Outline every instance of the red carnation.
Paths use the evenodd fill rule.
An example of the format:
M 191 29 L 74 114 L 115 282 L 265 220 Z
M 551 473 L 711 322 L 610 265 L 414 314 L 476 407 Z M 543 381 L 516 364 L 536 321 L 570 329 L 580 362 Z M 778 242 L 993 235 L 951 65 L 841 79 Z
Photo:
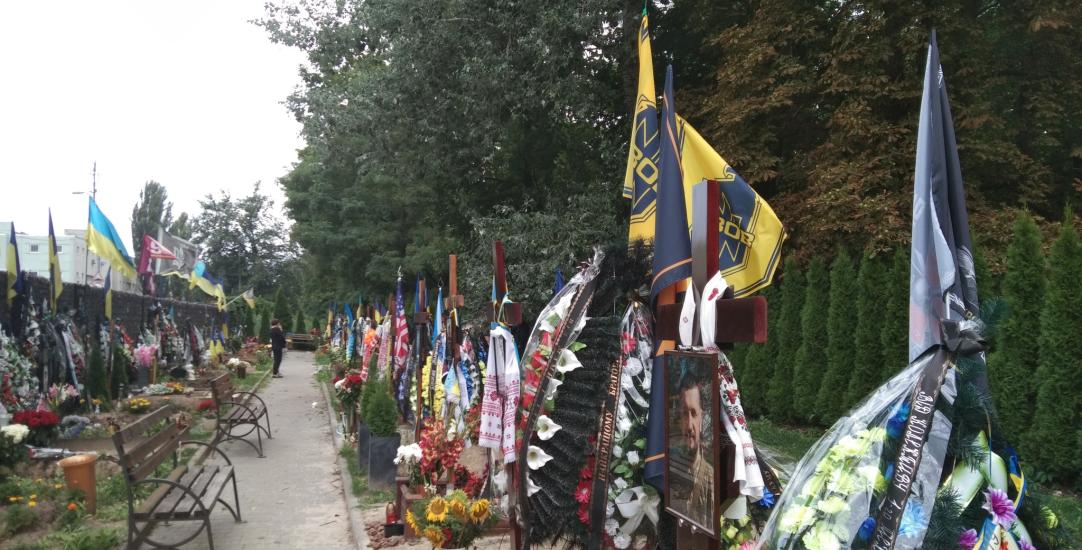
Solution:
M 588 504 L 590 500 L 591 489 L 590 488 L 590 481 L 581 481 L 576 488 L 574 496 L 575 501 L 581 504 Z

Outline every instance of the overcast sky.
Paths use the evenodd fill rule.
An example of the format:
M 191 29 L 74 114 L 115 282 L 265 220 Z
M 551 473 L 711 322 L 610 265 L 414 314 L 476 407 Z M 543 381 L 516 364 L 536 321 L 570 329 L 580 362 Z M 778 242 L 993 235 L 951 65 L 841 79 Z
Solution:
M 129 238 L 131 212 L 145 181 L 152 179 L 166 185 L 175 213 L 197 211 L 198 199 L 219 189 L 244 196 L 258 180 L 282 208 L 283 196 L 275 180 L 287 172 L 302 144 L 299 125 L 282 103 L 299 84 L 298 67 L 303 61 L 301 52 L 271 43 L 262 29 L 248 22 L 262 15 L 263 0 L 165 0 L 56 0 L 48 2 L 0 2 L 0 221 L 13 220 L 19 233 L 40 234 L 47 232 L 47 209 L 51 207 L 56 231 L 87 227 L 87 196 L 71 193 L 90 189 L 92 165 L 97 162 L 98 203 L 124 238 Z

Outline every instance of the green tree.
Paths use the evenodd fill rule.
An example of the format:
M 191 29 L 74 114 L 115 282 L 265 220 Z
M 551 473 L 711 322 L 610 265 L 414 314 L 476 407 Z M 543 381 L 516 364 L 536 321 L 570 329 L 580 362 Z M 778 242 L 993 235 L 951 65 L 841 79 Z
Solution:
M 182 211 L 172 223 L 168 225 L 167 231 L 171 234 L 182 239 L 189 240 L 192 238 L 192 229 L 188 214 Z
M 94 398 L 101 399 L 103 403 L 107 404 L 110 400 L 108 374 L 106 371 L 100 345 L 89 339 L 87 341 L 91 349 L 88 362 L 88 370 L 86 384 L 86 388 L 89 398 Z
M 817 405 L 821 410 L 821 421 L 829 425 L 846 412 L 845 395 L 847 390 L 850 370 L 855 354 L 855 347 L 853 339 L 854 309 L 854 300 L 858 292 L 856 272 L 849 254 L 843 249 L 837 255 L 831 266 L 828 316 L 827 321 L 828 344 L 826 349 L 827 365 L 817 395 Z
M 277 289 L 275 296 L 273 312 L 274 318 L 279 320 L 284 331 L 291 332 L 292 322 L 291 308 L 281 288 Z
M 1078 465 L 1082 463 L 1082 449 L 1078 445 L 1082 420 L 1082 378 L 1078 377 L 1082 369 L 1082 348 L 1077 343 L 1082 330 L 1082 253 L 1082 248 L 1071 212 L 1067 210 L 1058 237 L 1051 247 L 1049 258 L 1049 276 L 1040 320 L 1039 351 L 1039 365 L 1035 376 L 1038 381 L 1036 407 L 1030 430 L 1027 449 L 1041 469 L 1063 482 L 1077 482 L 1079 477 Z
M 770 416 L 775 420 L 785 422 L 792 421 L 797 417 L 793 404 L 793 384 L 796 356 L 801 343 L 801 319 L 800 315 L 805 294 L 804 277 L 794 259 L 790 257 L 784 264 L 781 292 L 781 303 L 780 318 L 777 324 L 779 330 L 776 336 L 778 343 L 774 372 L 769 381 L 769 389 L 766 397 L 771 406 Z
M 766 344 L 748 344 L 744 360 L 745 364 L 742 369 L 739 365 L 734 366 L 741 393 L 741 399 L 746 413 L 752 416 L 762 416 L 772 413 L 772 404 L 768 398 L 770 381 L 774 374 L 774 362 L 778 354 L 779 344 L 777 336 L 778 318 L 782 306 L 779 289 L 774 285 L 766 289 L 763 294 L 768 303 L 768 335 Z
M 260 315 L 260 320 L 258 328 L 258 338 L 263 343 L 269 343 L 269 333 L 271 318 L 270 308 L 264 307 Z
M 293 331 L 299 333 L 303 333 L 307 331 L 306 323 L 304 315 L 302 310 L 297 310 L 296 320 L 293 326 Z
M 817 422 L 821 415 L 816 402 L 819 384 L 827 363 L 826 349 L 828 345 L 827 322 L 827 313 L 829 309 L 829 273 L 823 260 L 816 256 L 809 265 L 805 295 L 800 314 L 800 344 L 796 354 L 793 383 L 791 390 L 795 417 L 802 422 L 809 423 Z
M 884 274 L 884 285 L 885 295 L 881 310 L 881 321 L 880 344 L 882 348 L 882 379 L 887 380 L 901 371 L 908 363 L 908 326 L 910 271 L 909 251 L 896 251 L 888 272 Z
M 223 191 L 217 197 L 208 194 L 200 203 L 202 210 L 193 223 L 193 241 L 202 246 L 201 255 L 213 275 L 222 278 L 228 291 L 239 291 L 252 287 L 258 295 L 267 294 L 278 285 L 291 283 L 283 280 L 286 268 L 297 253 L 287 238 L 283 222 L 273 216 L 274 202 L 269 196 L 262 194 L 258 182 L 248 196 L 237 199 Z
M 142 249 L 143 235 L 149 235 L 157 240 L 159 229 L 168 228 L 173 223 L 172 212 L 172 203 L 168 201 L 168 194 L 166 188 L 158 182 L 151 180 L 145 183 L 143 189 L 140 193 L 139 200 L 133 208 L 132 213 L 131 230 L 135 264 L 139 265 Z
M 856 326 L 851 328 L 851 336 L 855 341 L 855 353 L 852 359 L 847 391 L 845 395 L 844 404 L 846 408 L 852 407 L 883 382 L 883 364 L 884 360 L 881 345 L 882 336 L 883 308 L 885 304 L 884 274 L 880 260 L 865 253 L 861 259 L 857 280 L 856 306 L 855 310 Z
M 1008 308 L 1007 316 L 1001 321 L 993 351 L 988 357 L 989 383 L 1001 423 L 1008 437 L 1018 438 L 1032 429 L 1035 401 L 1037 397 L 1037 375 L 1039 368 L 1039 356 L 1035 351 L 1034 338 L 1041 333 L 1041 313 L 1044 303 L 1046 268 L 1041 246 L 1043 238 L 1029 213 L 1021 212 L 1014 223 L 1012 240 L 1007 252 L 1007 270 L 1003 283 L 1003 296 Z
M 243 310 L 244 312 L 244 324 L 243 335 L 245 339 L 255 337 L 257 334 L 257 328 L 255 324 L 256 321 L 253 309 L 245 305 Z

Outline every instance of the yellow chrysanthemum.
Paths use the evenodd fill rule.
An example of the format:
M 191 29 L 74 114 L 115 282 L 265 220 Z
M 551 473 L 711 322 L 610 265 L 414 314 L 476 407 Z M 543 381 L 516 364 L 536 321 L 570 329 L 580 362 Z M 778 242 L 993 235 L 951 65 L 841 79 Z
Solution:
M 430 526 L 424 530 L 424 536 L 432 543 L 435 548 L 441 548 L 444 543 L 444 536 L 442 530 L 434 526 Z
M 487 520 L 490 514 L 490 510 L 489 501 L 486 499 L 482 499 L 475 502 L 470 509 L 470 518 L 473 523 L 481 523 Z
M 466 519 L 467 509 L 466 504 L 459 500 L 452 500 L 450 504 L 450 510 L 453 515 L 457 518 L 462 520 Z
M 448 506 L 446 501 L 442 497 L 436 496 L 430 502 L 427 508 L 427 520 L 430 522 L 442 522 L 445 518 L 448 511 Z

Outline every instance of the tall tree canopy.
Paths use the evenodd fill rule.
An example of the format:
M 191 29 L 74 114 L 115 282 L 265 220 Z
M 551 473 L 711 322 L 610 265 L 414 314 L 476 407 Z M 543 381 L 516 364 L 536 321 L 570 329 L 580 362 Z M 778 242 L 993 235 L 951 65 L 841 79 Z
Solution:
M 168 194 L 166 188 L 158 182 L 151 180 L 146 182 L 143 189 L 140 193 L 139 201 L 133 206 L 131 227 L 135 261 L 138 266 L 141 257 L 143 236 L 148 234 L 157 239 L 159 228 L 169 228 L 173 223 L 172 210 L 172 203 L 168 201 Z
M 275 289 L 284 273 L 282 264 L 293 261 L 297 253 L 289 241 L 283 221 L 273 215 L 274 201 L 260 192 L 260 187 L 257 182 L 250 195 L 237 199 L 224 191 L 217 196 L 207 195 L 200 203 L 202 210 L 192 223 L 194 242 L 201 246 L 202 256 L 211 274 L 223 280 L 227 292 L 241 292 L 252 286 L 258 296 L 267 294 Z

